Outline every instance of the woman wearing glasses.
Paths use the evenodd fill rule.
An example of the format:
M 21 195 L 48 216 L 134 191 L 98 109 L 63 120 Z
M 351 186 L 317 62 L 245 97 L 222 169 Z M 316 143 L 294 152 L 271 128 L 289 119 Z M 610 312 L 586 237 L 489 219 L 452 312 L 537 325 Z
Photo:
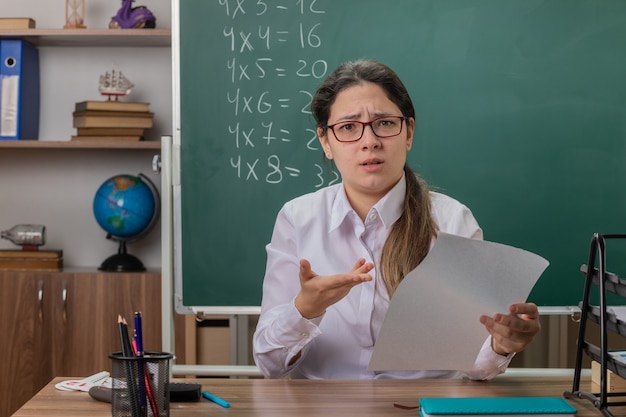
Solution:
M 367 367 L 391 298 L 404 275 L 416 267 L 427 254 L 438 231 L 482 240 L 482 231 L 468 208 L 448 196 L 429 191 L 424 183 L 406 164 L 407 152 L 411 149 L 415 124 L 415 112 L 411 99 L 402 82 L 390 68 L 376 61 L 361 60 L 342 64 L 322 83 L 313 97 L 311 108 L 317 123 L 317 133 L 327 159 L 333 160 L 342 177 L 343 182 L 297 198 L 285 204 L 277 217 L 271 242 L 267 247 L 267 265 L 263 287 L 262 311 L 253 341 L 255 362 L 266 377 L 361 379 L 366 378 L 425 378 L 466 376 L 473 379 L 489 379 L 504 371 L 514 353 L 523 350 L 540 330 L 537 307 L 531 303 L 513 304 L 508 313 L 477 317 L 486 328 L 486 340 L 471 370 L 455 371 L 410 371 L 370 372 Z

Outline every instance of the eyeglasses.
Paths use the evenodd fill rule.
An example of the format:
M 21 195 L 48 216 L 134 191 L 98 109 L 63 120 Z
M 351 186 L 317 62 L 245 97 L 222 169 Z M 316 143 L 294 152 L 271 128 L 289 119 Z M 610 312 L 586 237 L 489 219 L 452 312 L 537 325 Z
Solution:
M 402 116 L 388 116 L 375 119 L 369 122 L 351 121 L 344 121 L 336 123 L 332 125 L 325 126 L 331 130 L 339 142 L 354 142 L 360 140 L 362 137 L 366 126 L 370 126 L 375 136 L 382 138 L 386 138 L 396 136 L 402 132 L 403 122 L 409 118 Z

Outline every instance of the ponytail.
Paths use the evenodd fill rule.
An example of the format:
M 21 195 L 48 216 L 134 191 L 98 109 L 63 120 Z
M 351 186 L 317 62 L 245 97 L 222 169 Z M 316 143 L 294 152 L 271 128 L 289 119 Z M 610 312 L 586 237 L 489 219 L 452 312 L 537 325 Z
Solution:
M 412 171 L 406 164 L 404 168 L 406 184 L 406 190 L 402 214 L 392 227 L 383 248 L 380 261 L 382 274 L 390 298 L 406 274 L 413 270 L 426 256 L 429 252 L 432 240 L 437 235 L 437 225 L 432 217 L 430 195 L 426 183 Z

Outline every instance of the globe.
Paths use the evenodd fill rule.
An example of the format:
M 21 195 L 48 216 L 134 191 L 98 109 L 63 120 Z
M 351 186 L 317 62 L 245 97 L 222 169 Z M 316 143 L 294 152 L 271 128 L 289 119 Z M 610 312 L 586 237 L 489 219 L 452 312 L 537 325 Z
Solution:
M 120 174 L 112 177 L 103 182 L 96 191 L 93 202 L 93 214 L 98 224 L 107 234 L 107 238 L 119 242 L 118 253 L 107 258 L 98 269 L 109 271 L 145 271 L 143 263 L 137 258 L 127 253 L 126 243 L 141 239 L 155 226 L 160 214 L 160 198 L 156 186 L 143 174 L 136 175 Z

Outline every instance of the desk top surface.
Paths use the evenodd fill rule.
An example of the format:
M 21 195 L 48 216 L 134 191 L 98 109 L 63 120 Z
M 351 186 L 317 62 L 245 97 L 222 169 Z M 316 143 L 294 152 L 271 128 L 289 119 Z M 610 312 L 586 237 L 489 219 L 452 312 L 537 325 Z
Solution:
M 498 377 L 491 381 L 481 382 L 465 380 L 321 380 L 215 379 L 185 379 L 184 382 L 196 382 L 202 384 L 204 389 L 230 402 L 232 407 L 226 409 L 206 400 L 192 403 L 170 403 L 170 417 L 216 416 L 249 417 L 254 416 L 291 417 L 328 417 L 338 415 L 343 417 L 394 416 L 418 416 L 417 410 L 408 410 L 395 407 L 394 403 L 411 407 L 417 406 L 419 397 L 523 396 L 562 396 L 564 391 L 572 390 L 572 377 L 536 377 L 502 378 Z M 65 392 L 54 389 L 54 384 L 67 378 L 54 379 L 16 413 L 13 417 L 36 416 L 83 416 L 98 417 L 111 415 L 111 404 L 95 401 L 85 392 Z M 568 399 L 570 403 L 578 410 L 577 417 L 598 417 L 603 415 L 590 401 L 582 399 Z M 584 377 L 580 389 L 587 389 L 590 384 Z

